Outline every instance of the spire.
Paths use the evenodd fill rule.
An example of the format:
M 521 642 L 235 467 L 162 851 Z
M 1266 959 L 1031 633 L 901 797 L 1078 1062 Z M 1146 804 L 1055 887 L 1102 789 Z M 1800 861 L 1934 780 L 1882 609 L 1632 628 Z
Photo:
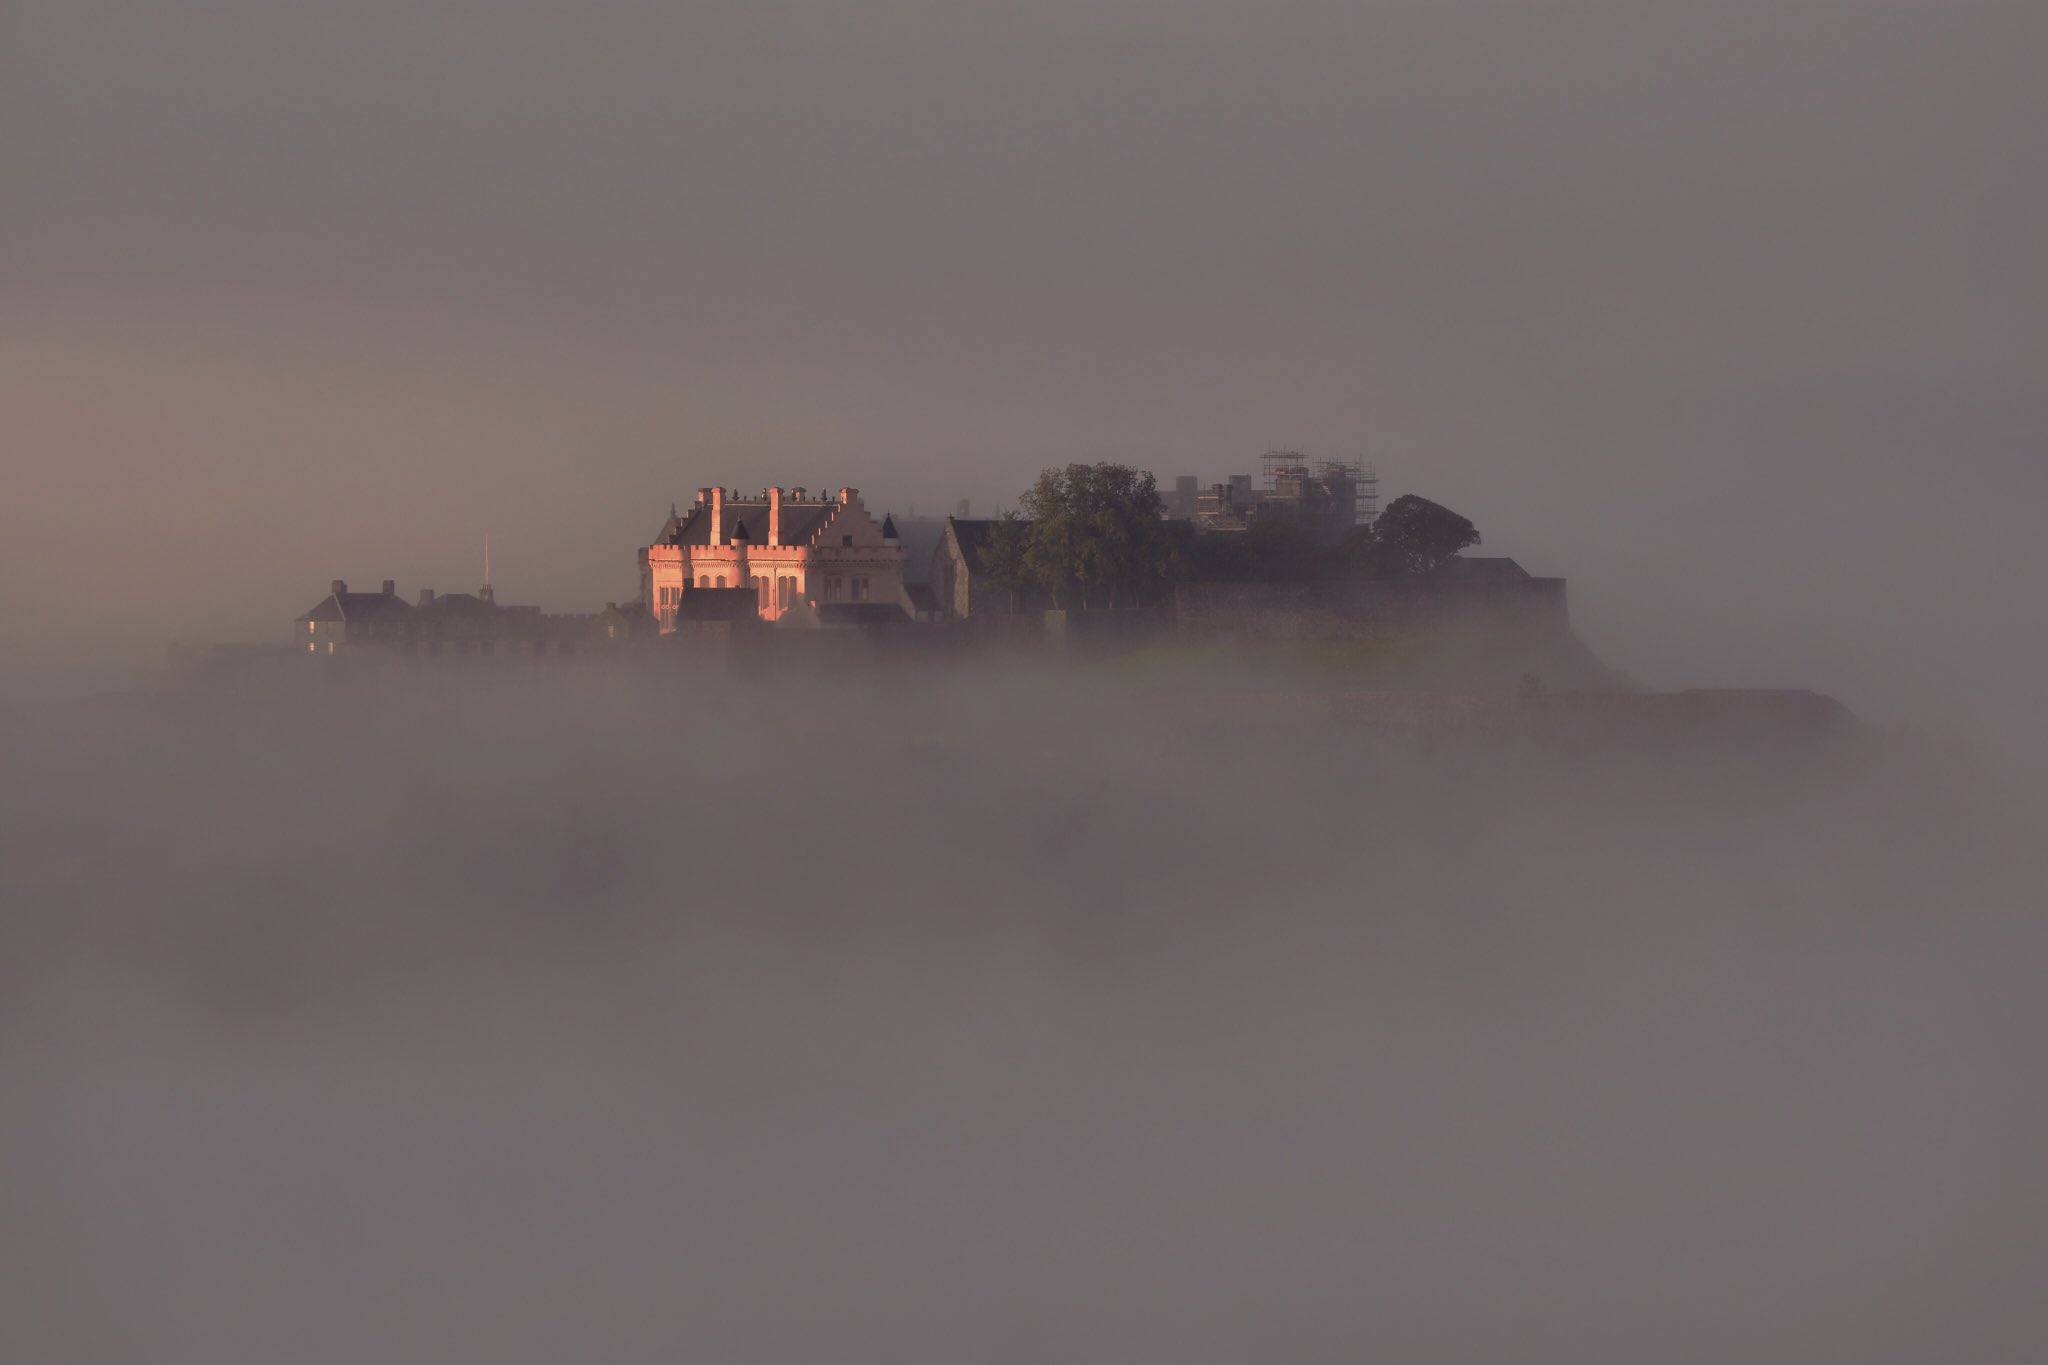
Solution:
M 491 581 L 491 573 L 489 539 L 487 534 L 484 544 L 484 562 L 483 583 L 479 593 L 479 597 L 485 604 L 495 604 L 494 591 Z
M 881 531 L 885 540 L 897 540 L 899 536 L 893 520 L 893 514 L 886 513 Z

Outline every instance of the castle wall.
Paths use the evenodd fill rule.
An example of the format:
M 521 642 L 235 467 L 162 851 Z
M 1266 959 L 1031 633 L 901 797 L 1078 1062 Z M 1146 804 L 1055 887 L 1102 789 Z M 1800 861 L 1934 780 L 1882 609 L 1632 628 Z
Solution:
M 1176 634 L 1184 640 L 1224 639 L 1284 641 L 1371 640 L 1468 625 L 1562 633 L 1570 628 L 1564 578 L 1525 579 L 1502 582 L 1423 578 L 1395 580 L 1339 580 L 1292 583 L 1186 583 L 1176 588 L 1172 602 Z

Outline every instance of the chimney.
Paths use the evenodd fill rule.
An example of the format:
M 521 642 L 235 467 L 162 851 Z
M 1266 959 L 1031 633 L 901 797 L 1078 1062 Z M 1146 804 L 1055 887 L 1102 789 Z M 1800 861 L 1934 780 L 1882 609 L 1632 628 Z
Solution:
M 382 594 L 386 596 L 395 596 L 395 580 L 387 579 L 382 581 L 381 588 Z
M 345 594 L 348 590 L 346 582 L 341 579 L 336 579 L 331 581 L 330 590 L 333 595 L 338 596 Z
M 800 502 L 805 499 L 806 491 L 803 487 L 799 486 L 792 489 L 790 494 L 793 500 Z
M 841 505 L 846 505 L 852 502 L 857 495 L 857 490 L 847 487 L 840 487 L 838 495 L 838 500 Z
M 781 521 L 783 494 L 784 490 L 779 486 L 768 489 L 769 515 L 767 545 L 772 546 L 781 546 Z
M 422 608 L 430 607 L 433 603 L 435 598 L 435 590 L 430 588 L 424 588 L 419 591 L 418 600 L 418 606 Z
M 710 501 L 709 544 L 713 546 L 724 544 L 724 502 L 725 490 L 721 487 L 713 487 L 709 493 Z

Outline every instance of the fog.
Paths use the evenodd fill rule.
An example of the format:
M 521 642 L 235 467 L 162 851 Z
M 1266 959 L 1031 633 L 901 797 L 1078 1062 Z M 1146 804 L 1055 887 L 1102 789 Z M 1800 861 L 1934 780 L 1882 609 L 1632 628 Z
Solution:
M 0 1355 L 85 1361 L 1177 1359 L 1894 1360 L 2022 1358 L 2044 1339 L 2037 1284 L 2044 1230 L 2039 807 L 1963 766 L 1851 725 L 1797 743 L 1505 744 L 1330 724 L 1313 704 L 1129 685 L 1096 668 L 665 686 L 627 675 L 336 692 L 306 705 L 88 712 L 7 731 L 6 829 L 0 957 Z
M 998 12 L 938 4 L 7 0 L 0 24 L 0 1359 L 81 1361 L 1040 1360 L 2018 1361 L 2042 1354 L 2044 776 L 2042 575 L 2031 563 L 2046 470 L 2042 6 L 1769 0 L 1706 5 L 1060 0 Z M 856 487 L 877 511 L 989 510 L 1068 459 L 1222 477 L 1276 446 L 1377 461 L 1384 490 L 1441 500 L 1535 573 L 1568 577 L 1573 625 L 1604 663 L 1650 687 L 1818 688 L 1854 712 L 1819 734 L 1477 733 L 1336 719 L 1295 680 L 1214 673 L 1192 690 L 1081 662 L 692 677 L 589 666 L 525 680 L 474 672 L 237 704 L 126 692 L 172 642 L 277 641 L 331 580 L 472 589 L 488 536 L 500 600 L 584 612 L 633 592 L 636 548 L 700 485 Z

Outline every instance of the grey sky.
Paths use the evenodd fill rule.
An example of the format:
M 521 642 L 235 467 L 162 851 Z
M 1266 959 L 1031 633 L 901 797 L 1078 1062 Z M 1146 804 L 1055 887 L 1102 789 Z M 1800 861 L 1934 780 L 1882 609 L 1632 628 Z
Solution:
M 1574 579 L 1575 613 L 1603 653 L 1652 681 L 1814 684 L 1896 716 L 2017 707 L 2040 614 L 2027 553 L 2043 499 L 2043 183 L 2040 7 L 2018 3 L 1386 4 L 1050 3 L 990 14 L 957 5 L 14 4 L 0 18 L 0 438 L 8 452 L 0 582 L 15 681 L 148 658 L 165 638 L 271 638 L 333 575 L 465 587 L 490 533 L 507 595 L 568 610 L 628 591 L 632 550 L 673 498 L 705 483 L 852 482 L 897 509 L 1013 495 L 1043 463 L 1103 457 L 1218 476 L 1274 445 L 1377 457 L 1391 492 L 1424 492 L 1473 515 L 1492 546 Z

